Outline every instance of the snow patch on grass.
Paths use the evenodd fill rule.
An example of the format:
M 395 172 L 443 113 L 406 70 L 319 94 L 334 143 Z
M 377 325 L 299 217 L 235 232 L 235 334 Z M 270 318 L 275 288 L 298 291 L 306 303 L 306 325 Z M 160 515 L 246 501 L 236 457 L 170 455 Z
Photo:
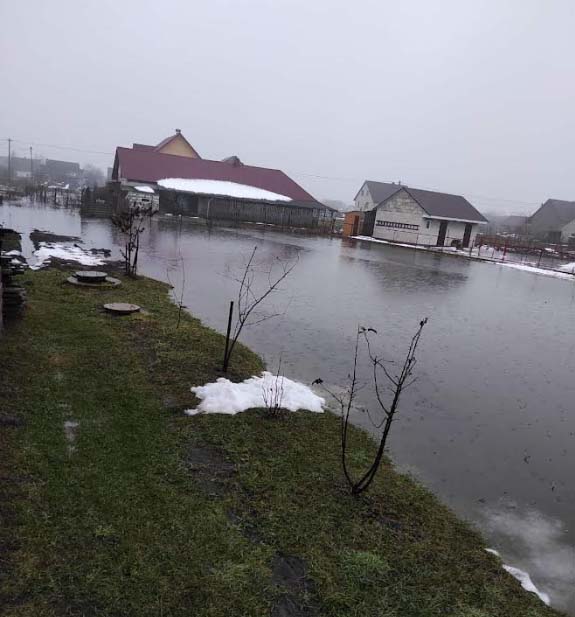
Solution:
M 91 266 L 104 265 L 104 260 L 77 246 L 42 242 L 39 249 L 33 252 L 37 262 L 29 266 L 33 271 L 41 268 L 49 262 L 51 258 L 57 258 L 70 261 L 75 261 L 83 265 Z
M 325 399 L 317 395 L 307 385 L 265 371 L 259 376 L 253 376 L 240 383 L 234 383 L 225 378 L 220 378 L 215 382 L 200 386 L 190 388 L 201 401 L 200 405 L 194 409 L 185 410 L 187 415 L 194 415 L 202 413 L 217 413 L 234 415 L 249 409 L 266 407 L 264 398 L 266 393 L 276 391 L 279 387 L 282 391 L 281 407 L 290 411 L 306 410 L 321 413 L 325 405 Z

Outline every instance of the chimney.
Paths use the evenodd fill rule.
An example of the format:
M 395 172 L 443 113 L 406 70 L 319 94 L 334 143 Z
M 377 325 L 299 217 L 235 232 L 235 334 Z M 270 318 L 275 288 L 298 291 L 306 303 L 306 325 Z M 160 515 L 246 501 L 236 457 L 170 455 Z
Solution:
M 179 134 L 177 135 L 181 134 L 181 129 L 177 128 L 175 130 L 176 134 Z

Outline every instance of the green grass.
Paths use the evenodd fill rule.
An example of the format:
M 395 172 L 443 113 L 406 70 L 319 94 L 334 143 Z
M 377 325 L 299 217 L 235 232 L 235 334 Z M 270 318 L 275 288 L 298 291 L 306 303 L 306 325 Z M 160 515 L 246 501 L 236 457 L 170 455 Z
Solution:
M 502 570 L 496 558 L 485 552 L 482 539 L 441 505 L 426 490 L 385 463 L 370 493 L 359 499 L 351 497 L 342 480 L 339 464 L 339 424 L 332 414 L 296 413 L 272 419 L 259 409 L 232 417 L 219 415 L 186 417 L 181 410 L 196 403 L 189 388 L 218 378 L 224 338 L 185 314 L 177 329 L 177 308 L 169 302 L 166 285 L 150 280 L 124 280 L 121 287 L 110 291 L 82 289 L 62 284 L 64 272 L 49 270 L 25 275 L 30 302 L 24 319 L 10 328 L 0 342 L 0 454 L 0 614 L 7 617 L 106 616 L 187 616 L 214 617 L 269 615 L 272 607 L 286 594 L 316 615 L 399 616 L 528 617 L 555 615 Z M 282 588 L 272 572 L 279 555 L 301 558 L 306 568 L 306 583 Z M 232 377 L 239 380 L 262 369 L 261 360 L 241 346 L 232 361 Z M 140 303 L 146 313 L 118 319 L 100 312 L 101 303 L 113 300 Z M 374 444 L 361 431 L 352 432 L 358 467 L 368 458 Z M 64 422 L 78 422 L 73 443 L 66 440 Z M 209 463 L 203 466 L 193 457 L 198 451 L 208 453 Z M 22 426 L 6 426 L 9 415 L 22 419 Z

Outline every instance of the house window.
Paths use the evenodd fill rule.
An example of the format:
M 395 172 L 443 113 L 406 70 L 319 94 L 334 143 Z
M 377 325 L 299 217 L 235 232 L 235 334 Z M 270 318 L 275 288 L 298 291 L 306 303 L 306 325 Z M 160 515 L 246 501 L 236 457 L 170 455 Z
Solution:
M 429 229 L 430 227 L 430 222 L 428 219 L 426 222 L 426 228 Z
M 402 223 L 388 221 L 376 220 L 376 226 L 378 226 L 396 229 L 400 229 L 417 231 L 419 229 L 419 225 L 412 224 Z

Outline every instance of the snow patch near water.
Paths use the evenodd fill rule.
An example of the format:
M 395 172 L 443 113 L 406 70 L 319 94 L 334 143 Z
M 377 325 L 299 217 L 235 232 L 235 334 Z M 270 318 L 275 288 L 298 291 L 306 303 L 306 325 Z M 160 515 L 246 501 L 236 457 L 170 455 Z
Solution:
M 498 265 L 524 271 L 530 273 L 552 277 L 571 281 L 575 280 L 572 274 L 560 268 L 561 271 L 545 269 L 523 264 L 510 262 L 491 262 Z
M 215 195 L 243 199 L 270 201 L 292 201 L 290 197 L 259 188 L 234 182 L 203 179 L 166 178 L 158 180 L 157 184 L 162 187 L 168 189 L 186 192 L 210 195 Z
M 560 279 L 573 281 L 575 273 L 575 262 L 563 265 L 554 270 L 510 261 L 498 261 L 494 258 L 478 255 L 476 248 L 471 255 L 468 250 L 458 250 L 453 247 L 433 247 L 388 241 L 367 236 L 352 236 L 353 239 L 419 250 L 438 253 L 449 253 L 461 256 L 471 260 L 476 260 L 492 264 L 524 271 L 534 274 L 547 276 Z M 483 245 L 482 250 L 487 251 L 492 249 Z
M 68 245 L 49 243 L 40 243 L 40 248 L 32 253 L 36 259 L 36 263 L 29 266 L 33 271 L 44 267 L 51 258 L 57 258 L 70 261 L 75 261 L 83 265 L 92 266 L 104 265 L 104 260 L 77 246 L 73 245 Z
M 521 583 L 521 585 L 526 591 L 534 593 L 547 605 L 550 605 L 550 600 L 549 595 L 543 592 L 539 591 L 532 581 L 528 573 L 518 568 L 504 564 L 502 565 L 503 569 L 505 570 Z
M 571 274 L 575 274 L 575 262 L 571 262 L 563 265 L 558 268 L 559 271 Z
M 194 409 L 185 410 L 186 415 L 194 415 L 202 413 L 217 413 L 233 415 L 254 408 L 266 407 L 265 396 L 275 392 L 281 392 L 281 407 L 290 411 L 307 410 L 314 412 L 321 413 L 325 405 L 325 399 L 317 395 L 306 385 L 266 371 L 259 376 L 254 376 L 240 383 L 234 383 L 225 378 L 220 378 L 215 382 L 190 389 L 202 402 Z
M 513 501 L 501 503 L 484 511 L 482 515 L 483 519 L 480 526 L 486 535 L 501 549 L 505 561 L 520 565 L 536 581 L 539 589 L 543 588 L 553 607 L 564 611 L 568 614 L 575 614 L 575 550 L 570 539 L 567 522 L 549 516 L 535 509 L 521 507 Z
M 519 581 L 521 585 L 525 590 L 536 594 L 546 605 L 550 605 L 550 600 L 549 595 L 543 592 L 539 591 L 531 579 L 528 573 L 518 568 L 504 564 L 502 564 L 503 569 L 513 576 L 515 579 Z M 500 553 L 494 549 L 486 548 L 486 552 L 490 553 L 500 558 Z

